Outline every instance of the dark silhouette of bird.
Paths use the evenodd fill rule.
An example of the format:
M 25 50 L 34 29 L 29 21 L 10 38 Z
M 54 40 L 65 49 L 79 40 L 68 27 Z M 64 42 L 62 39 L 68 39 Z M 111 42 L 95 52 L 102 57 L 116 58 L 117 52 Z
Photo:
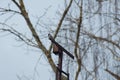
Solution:
M 49 39 L 53 41 L 54 39 L 51 34 L 48 34 Z

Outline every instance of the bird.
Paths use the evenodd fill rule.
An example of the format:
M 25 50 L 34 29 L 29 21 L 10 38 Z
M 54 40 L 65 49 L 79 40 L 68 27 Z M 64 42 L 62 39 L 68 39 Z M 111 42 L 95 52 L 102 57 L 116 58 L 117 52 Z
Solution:
M 48 34 L 48 36 L 50 40 L 54 40 L 54 39 L 51 34 Z

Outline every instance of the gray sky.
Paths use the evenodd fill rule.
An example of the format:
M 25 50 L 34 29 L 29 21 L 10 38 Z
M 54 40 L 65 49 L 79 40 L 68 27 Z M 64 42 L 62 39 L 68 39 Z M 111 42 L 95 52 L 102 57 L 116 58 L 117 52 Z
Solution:
M 2 33 L 0 33 L 0 80 L 16 80 L 18 79 L 16 75 L 19 75 L 21 77 L 24 75 L 30 78 L 34 76 L 34 69 L 36 65 L 39 58 L 41 58 L 40 59 L 40 63 L 38 65 L 37 70 L 39 74 L 39 80 L 49 80 L 53 74 L 51 74 L 51 69 L 48 65 L 44 56 L 40 57 L 39 51 L 32 51 L 31 48 L 30 48 L 26 46 L 21 46 L 21 44 L 15 40 L 15 37 L 11 35 L 7 35 Z M 45 9 L 51 6 L 51 7 L 48 12 L 47 16 L 50 18 L 55 14 L 57 9 L 59 5 L 62 1 L 58 0 L 30 0 L 32 1 L 25 0 L 25 2 L 28 12 L 30 12 L 30 16 L 34 16 L 33 17 L 37 15 L 38 16 L 42 15 L 44 13 Z M 0 7 L 7 7 L 7 3 L 11 3 L 10 0 L 0 0 Z M 16 23 L 17 25 L 22 24 L 22 26 L 27 26 L 21 21 L 20 23 L 19 20 L 16 20 Z M 36 78 L 37 74 L 35 74 L 35 80 L 37 80 L 38 77 L 37 76 Z M 1 18 L 0 17 L 1 21 L 3 17 L 0 16 Z M 10 23 L 14 23 L 13 21 L 9 22 Z M 12 6 L 13 8 L 15 7 L 13 6 Z

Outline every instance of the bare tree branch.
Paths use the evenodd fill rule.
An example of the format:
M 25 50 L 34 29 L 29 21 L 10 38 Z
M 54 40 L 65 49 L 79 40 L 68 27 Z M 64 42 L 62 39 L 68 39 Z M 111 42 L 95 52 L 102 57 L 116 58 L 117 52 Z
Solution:
M 27 38 L 26 36 L 21 33 L 20 33 L 16 30 L 8 25 L 4 23 L 0 23 L 1 25 L 9 27 L 7 28 L 0 28 L 0 31 L 8 32 L 14 35 L 20 39 L 20 40 L 24 42 L 28 45 L 33 47 L 37 47 L 38 49 L 38 45 L 34 43 L 31 39 Z
M 111 75 L 118 80 L 120 80 L 120 76 L 114 73 L 107 69 L 104 70 L 109 73 Z
M 83 11 L 82 7 L 83 9 L 83 0 L 81 0 L 80 13 L 79 18 L 79 22 L 77 26 L 78 28 L 77 32 L 75 45 L 74 52 L 75 55 L 77 60 L 78 66 L 78 68 L 76 72 L 75 80 L 79 79 L 78 78 L 78 76 L 81 70 L 81 60 L 79 56 L 78 58 L 78 52 L 77 52 L 79 40 L 81 28 L 82 26 L 82 21 Z M 79 54 L 80 56 L 80 53 Z
M 23 0 L 19 0 L 19 4 L 14 0 L 13 1 L 17 6 L 20 10 L 22 15 L 26 22 L 28 26 L 28 27 L 30 30 L 34 38 L 37 43 L 39 48 L 43 51 L 47 58 L 49 62 L 49 63 L 51 66 L 54 72 L 56 71 L 56 67 L 50 54 L 50 53 L 42 43 L 34 27 L 33 28 L 33 24 L 32 24 L 27 12 L 25 8 L 25 6 Z
M 3 13 L 11 12 L 21 14 L 19 11 L 14 10 L 10 9 L 0 8 L 0 12 L 5 12 Z
M 59 22 L 56 30 L 54 36 L 54 40 L 56 38 L 61 26 L 63 22 L 65 17 L 67 14 L 72 4 L 73 0 L 70 0 L 70 2 L 67 8 L 65 9 Z M 52 48 L 52 44 L 51 43 L 49 50 L 50 52 Z
M 12 0 L 19 9 L 20 9 L 20 5 L 19 4 L 16 0 Z
M 104 41 L 105 41 L 114 45 L 118 48 L 120 49 L 120 45 L 111 40 L 109 40 L 106 38 L 104 38 L 96 36 L 93 34 L 85 31 L 85 35 L 86 34 L 91 37 L 95 39 L 95 40 Z

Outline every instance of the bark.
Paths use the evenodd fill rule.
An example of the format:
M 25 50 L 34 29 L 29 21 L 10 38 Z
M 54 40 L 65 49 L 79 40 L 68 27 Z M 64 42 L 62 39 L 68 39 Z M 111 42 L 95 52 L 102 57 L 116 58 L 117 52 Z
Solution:
M 56 72 L 56 68 L 55 63 L 54 63 L 52 58 L 50 54 L 50 53 L 42 43 L 42 42 L 39 37 L 31 21 L 30 20 L 29 16 L 25 8 L 25 6 L 23 0 L 19 0 L 19 3 L 18 3 L 14 0 L 13 1 L 17 6 L 19 8 L 21 12 L 21 14 L 25 20 L 28 26 L 28 27 L 30 30 L 38 46 L 43 52 L 46 56 L 50 65 L 54 72 Z
M 79 22 L 77 26 L 78 28 L 76 38 L 75 46 L 74 53 L 76 57 L 78 66 L 77 72 L 76 70 L 75 80 L 78 80 L 78 77 L 81 70 L 81 60 L 80 56 L 77 55 L 79 54 L 80 55 L 81 54 L 77 52 L 79 41 L 81 28 L 82 26 L 82 16 L 83 18 L 82 12 L 83 14 L 82 8 L 83 0 L 81 0 L 80 12 L 79 21 L 77 22 Z
M 67 14 L 72 4 L 73 0 L 70 0 L 70 2 L 67 8 L 65 9 L 59 22 L 57 28 L 55 32 L 55 34 L 53 38 L 55 39 L 56 38 L 61 27 L 65 17 Z M 49 49 L 50 52 L 52 48 L 52 47 L 52 43 Z
M 107 69 L 104 70 L 107 72 L 115 78 L 115 79 L 120 80 L 120 76 Z

